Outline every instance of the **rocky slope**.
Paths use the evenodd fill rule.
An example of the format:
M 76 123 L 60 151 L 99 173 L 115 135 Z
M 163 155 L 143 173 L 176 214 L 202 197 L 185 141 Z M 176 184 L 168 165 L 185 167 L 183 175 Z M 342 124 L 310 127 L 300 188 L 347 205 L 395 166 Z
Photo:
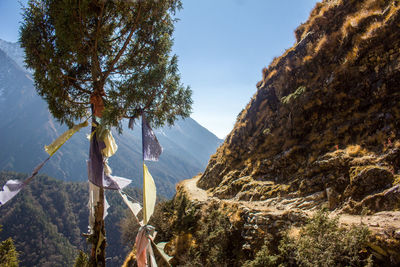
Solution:
M 308 202 L 307 209 L 328 202 L 331 209 L 341 208 L 353 212 L 359 212 L 359 206 L 363 205 L 374 211 L 400 208 L 399 188 L 400 144 L 399 140 L 400 96 L 399 86 L 400 54 L 400 7 L 398 1 L 366 1 L 325 1 L 317 4 L 308 21 L 296 29 L 297 43 L 263 70 L 263 79 L 257 85 L 257 92 L 247 106 L 239 115 L 234 128 L 223 144 L 212 157 L 198 185 L 209 190 L 217 197 L 258 200 L 275 197 L 292 198 L 320 194 L 319 200 Z
M 160 241 L 169 241 L 166 247 L 167 252 L 174 256 L 172 263 L 176 265 L 193 266 L 396 266 L 400 263 L 400 227 L 399 223 L 400 195 L 400 134 L 399 130 L 400 108 L 400 5 L 399 1 L 379 0 L 324 0 L 313 9 L 307 22 L 299 26 L 295 32 L 297 42 L 262 71 L 262 79 L 257 85 L 257 92 L 240 114 L 232 131 L 210 160 L 203 174 L 198 178 L 180 183 L 175 199 L 161 207 L 159 212 L 164 215 L 164 220 L 157 217 L 152 223 L 158 227 Z M 320 214 L 321 207 L 330 210 L 329 216 Z M 341 215 L 340 219 L 329 221 L 337 214 Z

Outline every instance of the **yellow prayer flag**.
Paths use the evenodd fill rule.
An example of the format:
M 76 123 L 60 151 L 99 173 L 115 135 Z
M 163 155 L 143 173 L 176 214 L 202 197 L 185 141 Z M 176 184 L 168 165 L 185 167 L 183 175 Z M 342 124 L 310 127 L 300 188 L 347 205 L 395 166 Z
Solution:
M 147 224 L 152 214 L 153 214 L 156 200 L 156 188 L 155 183 L 151 175 L 148 170 L 147 166 L 143 163 L 143 221 L 145 225 Z
M 44 147 L 46 152 L 51 156 L 66 142 L 69 138 L 82 128 L 88 126 L 88 122 L 86 120 L 85 122 L 75 125 L 70 129 L 65 132 L 61 135 L 54 141 L 49 145 Z
M 117 144 L 115 143 L 115 139 L 114 139 L 110 130 L 106 129 L 105 135 L 103 140 L 105 144 L 106 147 L 102 150 L 102 154 L 106 157 L 110 157 L 115 154 L 118 148 Z

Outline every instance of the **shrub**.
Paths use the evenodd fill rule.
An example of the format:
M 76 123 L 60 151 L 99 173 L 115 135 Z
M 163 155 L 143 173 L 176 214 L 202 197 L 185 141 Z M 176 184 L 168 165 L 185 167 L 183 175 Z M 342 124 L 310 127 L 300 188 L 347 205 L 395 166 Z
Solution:
M 248 261 L 245 266 L 253 267 L 258 266 L 303 266 L 307 267 L 324 266 L 372 266 L 372 258 L 368 256 L 365 247 L 370 238 L 370 234 L 368 228 L 364 226 L 352 226 L 349 228 L 340 227 L 338 221 L 338 217 L 331 219 L 326 211 L 318 211 L 300 231 L 298 238 L 292 238 L 287 235 L 281 239 L 277 254 L 271 254 L 267 244 L 263 246 L 252 261 Z
M 196 239 L 198 246 L 190 251 L 193 261 L 200 266 L 240 266 L 237 261 L 241 250 L 242 238 L 240 234 L 240 230 L 230 222 L 228 216 L 219 210 L 216 209 L 211 211 L 208 215 L 204 217 L 200 224 L 200 228 L 195 234 Z

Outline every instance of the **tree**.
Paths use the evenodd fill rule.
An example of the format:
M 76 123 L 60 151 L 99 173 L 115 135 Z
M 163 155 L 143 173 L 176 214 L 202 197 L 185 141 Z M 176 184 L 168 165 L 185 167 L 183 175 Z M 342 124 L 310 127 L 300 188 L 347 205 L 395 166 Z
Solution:
M 10 237 L 7 240 L 0 242 L 0 266 L 9 267 L 15 267 L 19 266 L 18 253 L 15 248 L 13 241 Z M 0 224 L 0 231 L 2 230 Z
M 171 125 L 179 117 L 186 117 L 190 114 L 192 101 L 190 88 L 181 85 L 176 55 L 171 55 L 172 39 L 175 12 L 181 8 L 181 0 L 30 0 L 24 10 L 24 20 L 20 30 L 20 42 L 26 53 L 25 64 L 32 69 L 37 93 L 47 101 L 50 112 L 59 122 L 72 126 L 74 122 L 85 119 L 92 108 L 92 118 L 99 117 L 95 122 L 107 127 L 115 127 L 122 131 L 121 122 L 122 118 L 136 119 L 145 112 L 147 121 L 154 126 L 161 126 L 166 122 Z M 96 230 L 104 233 L 104 222 L 101 217 L 104 203 L 104 195 L 101 189 L 96 215 L 101 229 Z M 104 255 L 105 242 L 101 247 L 103 255 L 98 259 L 93 259 L 93 249 L 91 260 L 104 265 Z M 93 238 L 99 240 L 99 234 Z

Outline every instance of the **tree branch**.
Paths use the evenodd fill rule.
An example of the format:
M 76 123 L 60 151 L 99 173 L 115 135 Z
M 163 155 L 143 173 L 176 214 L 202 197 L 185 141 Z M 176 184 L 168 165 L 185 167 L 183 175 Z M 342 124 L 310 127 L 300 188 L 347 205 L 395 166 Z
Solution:
M 133 34 L 137 28 L 137 25 L 138 22 L 141 14 L 141 9 L 140 0 L 139 2 L 139 6 L 138 13 L 134 26 L 136 26 L 136 27 L 132 27 L 131 31 L 130 32 L 123 45 L 123 46 L 117 54 L 115 58 L 113 59 L 109 65 L 109 69 L 105 72 L 103 74 L 103 80 L 105 81 L 109 75 L 110 73 L 114 68 L 114 66 L 118 61 L 125 51 L 128 45 Z

